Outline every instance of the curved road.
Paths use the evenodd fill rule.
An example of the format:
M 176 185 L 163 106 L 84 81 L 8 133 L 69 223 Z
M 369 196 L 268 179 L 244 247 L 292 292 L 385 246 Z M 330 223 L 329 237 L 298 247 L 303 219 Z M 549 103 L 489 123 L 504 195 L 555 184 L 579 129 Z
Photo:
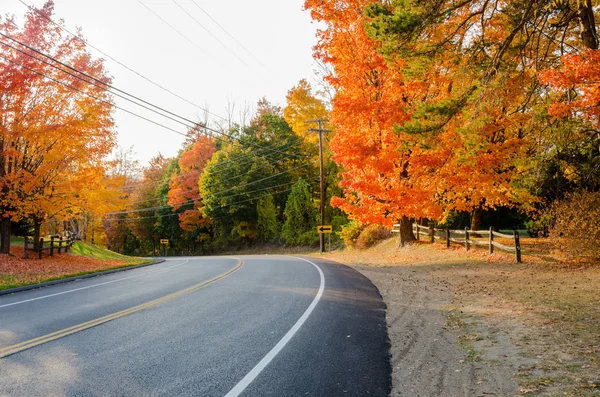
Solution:
M 378 292 L 369 280 L 352 269 L 333 262 L 311 258 L 276 256 L 242 256 L 238 257 L 193 257 L 171 258 L 157 265 L 0 297 L 0 396 L 365 396 L 387 396 L 391 388 L 388 340 L 385 319 L 385 307 Z

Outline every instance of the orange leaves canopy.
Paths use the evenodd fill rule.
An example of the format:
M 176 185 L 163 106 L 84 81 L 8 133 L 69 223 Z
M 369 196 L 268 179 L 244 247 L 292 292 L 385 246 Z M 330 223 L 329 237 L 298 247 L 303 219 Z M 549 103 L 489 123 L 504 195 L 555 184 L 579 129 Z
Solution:
M 179 215 L 180 227 L 186 231 L 193 231 L 204 224 L 207 220 L 203 218 L 200 209 L 202 205 L 198 182 L 206 164 L 209 161 L 216 150 L 214 139 L 204 135 L 200 135 L 192 146 L 188 150 L 183 153 L 179 161 L 180 175 L 174 174 L 169 185 L 168 198 L 169 196 L 168 204 L 173 207 L 173 211 L 176 212 L 182 208 L 192 206 L 192 209 L 188 209 Z
M 89 181 L 87 175 L 91 172 L 104 172 L 103 158 L 110 153 L 115 141 L 115 134 L 112 116 L 113 107 L 111 96 L 105 89 L 89 84 L 83 76 L 71 76 L 58 69 L 58 64 L 37 54 L 18 43 L 23 43 L 87 73 L 106 83 L 110 83 L 102 61 L 92 58 L 82 41 L 72 37 L 64 37 L 59 29 L 42 16 L 30 10 L 26 16 L 24 27 L 20 29 L 11 18 L 0 22 L 0 29 L 16 41 L 3 38 L 0 66 L 0 212 L 2 217 L 10 217 L 14 220 L 33 214 L 40 216 L 56 213 L 56 209 L 67 208 L 78 197 L 78 193 Z M 42 15 L 51 18 L 54 4 L 49 0 L 40 11 Z

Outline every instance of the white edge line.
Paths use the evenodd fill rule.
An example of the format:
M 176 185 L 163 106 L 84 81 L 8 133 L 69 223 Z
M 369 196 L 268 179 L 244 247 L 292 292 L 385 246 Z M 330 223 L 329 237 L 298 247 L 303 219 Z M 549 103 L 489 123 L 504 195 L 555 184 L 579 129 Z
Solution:
M 292 338 L 301 327 L 313 311 L 320 299 L 323 293 L 325 285 L 325 280 L 322 270 L 313 262 L 303 258 L 289 256 L 292 258 L 302 260 L 311 264 L 318 270 L 320 277 L 320 286 L 317 294 L 310 305 L 289 331 L 284 336 L 248 374 L 225 395 L 225 397 L 238 397 L 270 363 Z
M 183 265 L 189 262 L 189 260 L 185 260 L 185 261 L 179 264 L 165 268 L 158 269 L 131 276 L 109 281 L 88 286 L 69 290 L 57 293 L 51 294 L 29 299 L 11 303 L 2 305 L 0 305 L 0 308 L 2 308 L 25 303 L 38 300 L 74 292 L 87 289 L 96 287 L 121 281 L 125 280 L 144 276 L 152 274 L 159 272 L 165 272 L 169 270 Z

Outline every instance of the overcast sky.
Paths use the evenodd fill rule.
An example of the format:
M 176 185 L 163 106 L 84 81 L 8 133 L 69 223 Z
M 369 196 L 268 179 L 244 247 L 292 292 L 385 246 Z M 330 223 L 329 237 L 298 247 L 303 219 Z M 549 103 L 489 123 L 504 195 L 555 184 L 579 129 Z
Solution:
M 284 105 L 286 92 L 302 78 L 313 79 L 312 47 L 316 42 L 315 35 L 316 25 L 311 23 L 309 13 L 302 10 L 303 0 L 105 0 L 101 1 L 79 0 L 55 0 L 55 19 L 62 18 L 69 31 L 81 26 L 84 37 L 93 45 L 135 71 L 193 103 L 192 105 L 169 94 L 108 58 L 106 64 L 116 87 L 193 120 L 204 119 L 203 111 L 194 105 L 206 108 L 218 116 L 227 117 L 227 104 L 236 104 L 236 119 L 246 103 L 254 107 L 257 100 L 265 95 L 271 102 Z M 126 147 L 133 145 L 138 158 L 144 166 L 150 158 L 160 153 L 169 157 L 175 155 L 181 144 L 183 137 L 118 110 L 115 116 L 117 124 L 119 145 Z M 117 98 L 117 105 L 153 119 L 184 133 L 186 128 Z M 2 14 L 24 15 L 27 9 L 19 0 L 0 0 Z M 41 7 L 46 0 L 23 0 L 26 4 Z M 212 122 L 220 121 L 218 117 L 210 116 Z M 92 49 L 94 55 L 104 57 Z

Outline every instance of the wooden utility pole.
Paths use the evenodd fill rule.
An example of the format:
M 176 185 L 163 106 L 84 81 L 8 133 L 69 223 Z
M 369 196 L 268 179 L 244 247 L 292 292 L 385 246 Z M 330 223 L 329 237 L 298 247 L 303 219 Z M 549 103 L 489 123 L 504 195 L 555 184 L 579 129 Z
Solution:
M 322 118 L 320 119 L 309 120 L 305 123 L 317 123 L 318 127 L 317 129 L 312 128 L 308 131 L 319 133 L 319 142 L 320 164 L 320 194 L 321 200 L 320 205 L 321 225 L 325 225 L 325 191 L 324 168 L 323 145 L 323 133 L 331 132 L 331 130 L 324 129 L 324 123 L 329 120 Z M 323 233 L 320 233 L 320 252 L 323 253 L 325 252 L 325 237 Z

